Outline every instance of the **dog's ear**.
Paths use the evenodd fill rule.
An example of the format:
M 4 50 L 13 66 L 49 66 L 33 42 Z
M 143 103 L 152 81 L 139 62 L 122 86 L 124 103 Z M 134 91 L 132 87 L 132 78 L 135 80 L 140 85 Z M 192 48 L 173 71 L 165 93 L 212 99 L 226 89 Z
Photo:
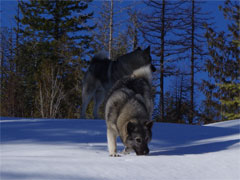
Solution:
M 127 130 L 128 134 L 131 134 L 135 128 L 135 124 L 131 122 L 128 122 L 127 126 Z
M 146 120 L 145 125 L 150 131 L 153 125 L 153 121 L 147 121 Z
M 150 46 L 148 46 L 144 51 L 145 53 L 150 54 Z

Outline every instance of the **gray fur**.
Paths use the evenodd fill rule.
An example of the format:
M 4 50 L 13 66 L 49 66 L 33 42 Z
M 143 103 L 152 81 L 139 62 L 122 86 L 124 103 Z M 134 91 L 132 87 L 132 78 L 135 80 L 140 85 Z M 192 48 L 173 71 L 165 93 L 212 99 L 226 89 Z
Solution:
M 81 118 L 85 118 L 85 113 L 88 105 L 92 98 L 94 99 L 94 110 L 93 112 L 94 118 L 98 118 L 98 111 L 99 107 L 103 102 L 107 92 L 113 85 L 116 81 L 128 75 L 132 74 L 134 70 L 146 65 L 151 64 L 150 48 L 149 47 L 144 50 L 142 50 L 139 48 L 132 52 L 122 56 L 113 61 L 110 60 L 105 57 L 101 56 L 95 56 L 92 60 L 83 80 L 82 103 Z M 155 68 L 151 65 L 152 70 Z
M 149 153 L 148 144 L 150 141 L 152 136 L 151 129 L 153 123 L 151 119 L 153 108 L 153 103 L 151 89 L 151 73 L 152 73 L 150 65 L 147 65 L 133 72 L 133 74 L 118 81 L 116 83 L 109 92 L 107 98 L 105 108 L 105 118 L 107 126 L 107 132 L 108 146 L 109 152 L 111 156 L 117 156 L 116 139 L 119 135 L 125 147 L 124 153 L 128 153 L 133 150 L 135 151 L 137 155 L 145 155 Z

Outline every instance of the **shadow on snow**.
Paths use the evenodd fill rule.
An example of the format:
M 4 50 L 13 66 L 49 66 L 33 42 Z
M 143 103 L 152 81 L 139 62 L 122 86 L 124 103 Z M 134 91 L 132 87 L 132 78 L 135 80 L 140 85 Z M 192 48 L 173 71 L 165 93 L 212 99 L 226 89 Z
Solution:
M 1 143 L 22 142 L 27 142 L 54 143 L 95 143 L 106 142 L 106 126 L 104 121 L 98 120 L 87 120 L 67 119 L 65 120 L 61 119 L 51 120 L 43 119 L 38 120 L 18 121 L 10 122 L 12 121 L 1 122 Z
M 95 120 L 59 119 L 53 120 L 49 119 L 27 120 L 20 121 L 16 120 L 12 121 L 1 121 L 1 144 L 16 143 L 47 143 L 51 144 L 54 143 L 58 144 L 69 143 L 78 143 L 82 144 L 87 143 L 89 148 L 107 150 L 106 126 L 104 120 Z M 195 154 L 199 154 L 219 151 L 227 149 L 231 146 L 239 142 L 239 138 L 225 139 L 223 138 L 234 135 L 239 134 L 239 128 L 228 128 L 205 126 L 195 126 L 174 124 L 162 123 L 155 123 L 153 130 L 153 139 L 150 145 L 151 153 L 149 154 L 153 156 L 162 155 L 174 155 Z M 215 141 L 217 137 L 218 141 Z
M 240 142 L 239 136 L 233 137 L 231 136 L 240 134 L 240 126 L 228 127 L 224 127 L 198 126 L 171 124 L 163 123 L 153 129 L 154 134 L 153 135 L 153 140 L 151 145 L 153 151 L 149 154 L 153 156 L 162 155 L 174 155 L 197 154 L 201 154 L 226 150 L 230 147 Z

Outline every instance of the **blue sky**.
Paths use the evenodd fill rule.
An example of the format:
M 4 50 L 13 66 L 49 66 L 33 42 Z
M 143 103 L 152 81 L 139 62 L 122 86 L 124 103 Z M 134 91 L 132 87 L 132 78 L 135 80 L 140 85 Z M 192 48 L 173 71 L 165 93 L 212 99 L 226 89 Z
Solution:
M 1 0 L 1 26 L 13 27 L 15 24 L 14 15 L 16 14 L 17 4 L 17 0 Z M 218 6 L 224 4 L 224 2 L 223 0 L 219 1 L 210 0 L 206 1 L 205 5 L 203 5 L 204 11 L 208 11 L 211 12 L 213 17 L 215 18 L 216 26 L 217 29 L 226 29 L 226 22 L 222 14 L 218 9 Z M 96 0 L 98 1 L 92 3 L 94 10 L 94 7 L 99 6 L 100 2 L 99 0 Z M 123 4 L 125 3 L 120 3 Z M 128 2 L 130 2 L 129 0 Z

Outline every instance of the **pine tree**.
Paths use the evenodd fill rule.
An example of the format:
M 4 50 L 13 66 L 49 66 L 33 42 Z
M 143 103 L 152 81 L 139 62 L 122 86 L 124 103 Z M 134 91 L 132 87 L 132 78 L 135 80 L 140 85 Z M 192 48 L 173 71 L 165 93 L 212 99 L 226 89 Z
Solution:
M 44 1 L 36 0 L 32 0 L 29 2 L 20 1 L 20 7 L 22 15 L 22 19 L 18 19 L 24 27 L 22 31 L 25 37 L 33 37 L 44 42 L 46 41 L 51 43 L 57 46 L 55 43 L 63 37 L 75 42 L 72 47 L 75 53 L 82 57 L 89 51 L 89 45 L 91 40 L 92 40 L 88 32 L 95 27 L 87 24 L 87 23 L 92 17 L 94 13 L 85 13 L 85 11 L 88 7 L 88 3 L 92 0 L 84 1 L 67 1 L 53 0 L 55 1 L 48 0 Z
M 240 49 L 240 35 L 239 31 L 240 15 L 240 7 L 238 2 L 234 2 L 226 0 L 223 7 L 219 7 L 223 12 L 225 18 L 229 20 L 230 24 L 229 23 L 228 28 L 229 32 L 220 31 L 219 33 L 208 27 L 208 32 L 206 33 L 206 37 L 208 41 L 208 49 L 212 59 L 208 59 L 206 66 L 210 77 L 214 80 L 213 83 L 208 82 L 204 81 L 204 86 L 210 86 L 214 87 L 213 91 L 214 91 L 213 95 L 217 105 L 214 105 L 214 103 L 209 103 L 220 113 L 222 120 L 227 119 L 231 119 L 240 118 L 240 101 L 239 103 L 240 95 L 240 59 L 239 55 Z
M 44 84 L 49 86 L 46 88 L 53 88 L 46 77 L 44 79 L 44 74 L 50 74 L 48 69 L 52 69 L 54 77 L 58 77 L 58 83 L 62 83 L 61 87 L 65 95 L 65 101 L 61 101 L 61 105 L 59 106 L 57 115 L 60 117 L 73 117 L 76 113 L 69 110 L 78 110 L 80 99 L 79 91 L 76 90 L 76 85 L 83 74 L 82 68 L 86 65 L 85 61 L 92 52 L 91 46 L 92 38 L 90 32 L 95 27 L 91 20 L 94 13 L 86 11 L 91 0 L 76 1 L 74 0 L 65 1 L 57 0 L 48 0 L 44 1 L 38 0 L 31 0 L 30 2 L 20 1 L 19 5 L 21 12 L 21 16 L 15 19 L 21 24 L 20 32 L 23 38 L 19 50 L 20 62 L 19 62 L 21 71 L 24 77 L 24 84 L 29 91 L 24 94 L 30 98 L 26 98 L 28 102 L 34 110 L 33 114 L 39 116 L 40 111 L 36 112 L 37 107 L 39 107 L 39 95 Z M 47 91 L 41 91 L 46 93 L 43 96 L 47 97 Z M 69 98 L 71 98 L 71 106 L 69 103 Z
M 12 29 L 6 28 L 1 27 L 1 32 L 0 36 L 1 40 L 1 65 L 0 69 L 1 73 L 1 78 L 0 103 L 0 108 L 1 116 L 15 116 L 16 99 L 15 98 L 16 90 L 16 86 L 15 85 L 17 81 L 17 77 L 15 72 L 16 68 L 16 65 L 14 59 L 14 48 L 13 31 Z

